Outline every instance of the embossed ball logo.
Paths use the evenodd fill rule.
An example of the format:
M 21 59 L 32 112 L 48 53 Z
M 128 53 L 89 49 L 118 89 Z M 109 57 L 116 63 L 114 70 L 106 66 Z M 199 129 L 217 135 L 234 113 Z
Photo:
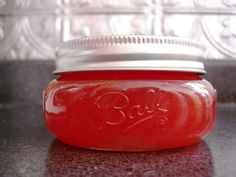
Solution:
M 161 127 L 164 127 L 168 120 L 167 116 L 168 110 L 162 107 L 164 99 L 160 99 L 160 97 L 163 93 L 159 90 L 148 88 L 150 89 L 145 89 L 144 95 L 141 96 L 146 99 L 138 103 L 133 101 L 133 97 L 130 97 L 128 91 L 115 91 L 107 92 L 97 96 L 95 103 L 96 107 L 99 111 L 103 118 L 103 120 L 99 128 L 102 129 L 106 126 L 116 126 L 123 125 L 129 122 L 125 127 L 124 131 L 128 131 L 133 128 L 139 125 L 152 119 L 158 119 Z M 136 95 L 136 98 L 140 96 Z

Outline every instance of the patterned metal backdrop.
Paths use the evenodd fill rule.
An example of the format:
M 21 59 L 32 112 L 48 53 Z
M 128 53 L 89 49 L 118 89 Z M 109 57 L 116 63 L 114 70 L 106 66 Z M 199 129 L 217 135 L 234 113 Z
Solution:
M 236 0 L 0 0 L 0 59 L 51 59 L 54 55 L 54 47 L 61 41 L 77 37 L 101 34 L 141 34 L 164 35 L 178 36 L 190 38 L 200 41 L 204 44 L 205 53 L 207 58 L 222 59 L 236 59 Z

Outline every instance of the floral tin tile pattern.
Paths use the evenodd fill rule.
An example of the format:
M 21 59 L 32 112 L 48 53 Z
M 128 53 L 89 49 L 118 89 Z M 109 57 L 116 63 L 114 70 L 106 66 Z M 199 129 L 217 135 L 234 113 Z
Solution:
M 61 41 L 83 36 L 111 34 L 137 34 L 160 35 L 168 35 L 189 38 L 199 41 L 204 45 L 204 51 L 207 59 L 236 59 L 236 2 L 232 0 L 134 0 L 56 0 L 52 1 L 46 0 L 0 0 L 0 59 L 14 60 L 41 59 L 50 59 L 54 58 L 54 47 Z

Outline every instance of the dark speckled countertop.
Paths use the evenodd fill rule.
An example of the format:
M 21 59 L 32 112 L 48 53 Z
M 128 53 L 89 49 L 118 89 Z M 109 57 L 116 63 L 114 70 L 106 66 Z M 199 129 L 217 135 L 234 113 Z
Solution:
M 20 176 L 25 177 L 30 176 L 34 177 L 41 176 L 53 176 L 57 177 L 64 176 L 111 176 L 144 176 L 148 177 L 157 176 L 203 176 L 232 177 L 236 176 L 236 105 L 232 104 L 220 104 L 218 107 L 218 116 L 217 123 L 213 132 L 203 141 L 197 144 L 183 148 L 159 151 L 160 152 L 128 153 L 106 152 L 74 148 L 59 141 L 53 138 L 44 126 L 42 119 L 41 106 L 15 106 L 0 108 L 0 176 L 4 177 L 8 177 Z

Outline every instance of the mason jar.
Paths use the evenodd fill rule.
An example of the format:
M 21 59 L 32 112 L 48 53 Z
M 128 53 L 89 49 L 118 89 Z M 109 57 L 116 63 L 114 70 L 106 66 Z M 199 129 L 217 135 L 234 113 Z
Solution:
M 211 131 L 215 122 L 216 108 L 216 91 L 209 82 L 202 77 L 206 72 L 202 61 L 203 57 L 202 47 L 195 41 L 173 37 L 159 36 L 135 36 L 99 36 L 74 39 L 61 43 L 56 49 L 56 79 L 50 82 L 44 92 L 44 119 L 47 127 L 52 134 L 63 142 L 78 147 L 101 150 L 124 151 L 148 151 L 185 146 L 198 142 Z

